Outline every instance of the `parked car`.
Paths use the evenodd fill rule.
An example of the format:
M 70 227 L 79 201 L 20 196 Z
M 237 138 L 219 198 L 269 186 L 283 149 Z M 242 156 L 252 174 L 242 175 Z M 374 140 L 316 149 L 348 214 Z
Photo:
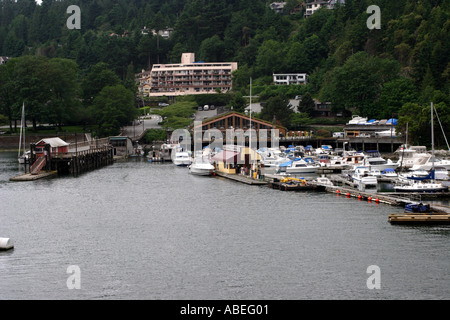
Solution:
M 163 103 L 161 102 L 157 104 L 161 107 L 166 107 L 170 105 L 167 103 Z
M 204 105 L 203 110 L 205 111 L 209 110 L 209 106 L 208 105 Z
M 333 137 L 338 138 L 344 138 L 344 132 L 334 132 L 333 135 Z

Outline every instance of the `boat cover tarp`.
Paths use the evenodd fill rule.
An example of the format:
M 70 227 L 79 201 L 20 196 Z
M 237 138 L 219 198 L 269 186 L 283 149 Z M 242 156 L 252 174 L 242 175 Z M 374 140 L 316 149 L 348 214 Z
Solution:
M 292 165 L 293 161 L 288 161 L 279 165 L 281 167 L 288 167 Z
M 435 178 L 435 171 L 433 170 L 431 170 L 429 174 L 427 176 L 423 177 L 406 177 L 409 179 L 418 181 L 427 180 L 434 180 Z
M 397 125 L 397 119 L 393 118 L 389 119 L 388 119 L 386 123 L 386 124 L 390 124 Z

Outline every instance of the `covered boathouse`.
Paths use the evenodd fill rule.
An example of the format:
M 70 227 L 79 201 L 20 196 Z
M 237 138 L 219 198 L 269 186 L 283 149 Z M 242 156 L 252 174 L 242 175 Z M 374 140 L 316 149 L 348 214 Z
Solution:
M 201 125 L 200 125 L 195 127 L 197 131 L 201 126 L 202 132 L 213 129 L 222 132 L 224 141 L 225 141 L 226 135 L 227 130 L 232 129 L 237 130 L 241 129 L 245 132 L 250 129 L 250 127 L 256 131 L 258 139 L 260 138 L 260 130 L 266 130 L 267 134 L 267 139 L 270 140 L 271 136 L 271 129 L 278 129 L 278 136 L 282 137 L 286 136 L 286 128 L 276 123 L 252 117 L 251 120 L 248 115 L 234 111 L 232 111 L 210 118 L 204 120 Z

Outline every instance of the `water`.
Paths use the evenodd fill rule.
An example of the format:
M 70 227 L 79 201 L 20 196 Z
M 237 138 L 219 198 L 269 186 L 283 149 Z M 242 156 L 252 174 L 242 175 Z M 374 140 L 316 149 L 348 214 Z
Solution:
M 0 252 L 0 299 L 201 299 L 279 299 L 286 300 L 309 299 L 448 299 L 450 295 L 450 227 L 442 226 L 411 227 L 390 225 L 387 221 L 388 213 L 403 211 L 390 205 L 371 203 L 326 193 L 283 192 L 263 186 L 249 186 L 221 178 L 191 176 L 184 167 L 140 161 L 118 162 L 110 166 L 75 177 L 70 176 L 30 182 L 8 182 L 9 178 L 20 173 L 15 153 L 0 153 L 0 237 L 13 238 L 15 245 L 14 251 Z M 380 289 L 369 289 L 367 268 L 373 264 L 380 268 Z M 66 268 L 75 265 L 80 269 L 80 289 L 68 289 L 67 282 L 72 275 Z

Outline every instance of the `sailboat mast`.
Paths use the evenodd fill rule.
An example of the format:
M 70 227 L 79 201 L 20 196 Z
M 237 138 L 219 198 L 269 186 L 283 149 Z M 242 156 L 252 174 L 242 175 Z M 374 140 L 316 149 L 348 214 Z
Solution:
M 432 171 L 434 175 L 434 160 L 435 162 L 434 155 L 434 133 L 433 116 L 434 115 L 433 108 L 434 110 L 433 102 L 431 102 L 431 135 L 432 153 Z
M 22 138 L 23 130 L 24 124 L 23 126 L 24 116 L 24 105 L 22 106 L 21 121 L 20 131 L 19 144 L 18 157 L 22 156 L 20 154 L 22 146 Z

